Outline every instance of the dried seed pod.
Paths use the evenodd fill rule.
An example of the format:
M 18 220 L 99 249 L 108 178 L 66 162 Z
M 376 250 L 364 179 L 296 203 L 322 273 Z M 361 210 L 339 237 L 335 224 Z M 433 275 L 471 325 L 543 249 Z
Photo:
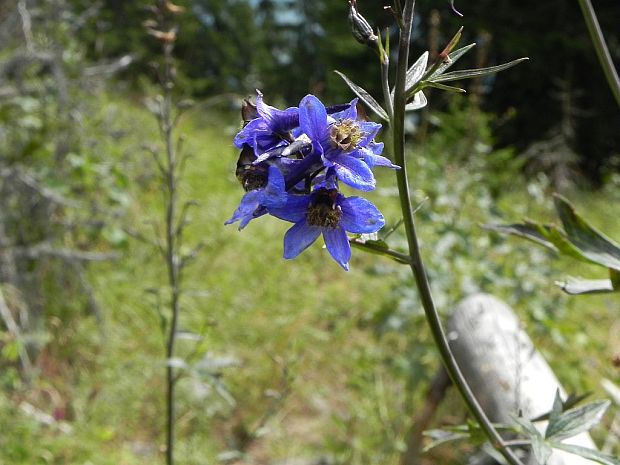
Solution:
M 356 0 L 349 0 L 350 7 L 349 12 L 348 19 L 351 25 L 353 36 L 359 43 L 373 47 L 377 44 L 378 38 L 374 33 L 371 27 L 367 21 L 357 10 Z

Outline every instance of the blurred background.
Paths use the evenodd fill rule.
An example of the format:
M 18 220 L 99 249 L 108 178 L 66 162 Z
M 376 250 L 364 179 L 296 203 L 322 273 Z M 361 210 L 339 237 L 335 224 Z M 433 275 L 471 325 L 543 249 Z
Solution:
M 230 141 L 240 126 L 239 103 L 260 88 L 268 103 L 284 108 L 312 92 L 328 104 L 348 102 L 354 97 L 333 70 L 340 70 L 378 97 L 381 93 L 376 55 L 351 38 L 346 0 L 178 0 L 185 11 L 175 16 L 176 99 L 195 102 L 178 123 L 189 158 L 180 197 L 200 203 L 191 213 L 187 244 L 204 242 L 204 248 L 185 273 L 178 348 L 181 374 L 178 396 L 178 462 L 185 464 L 242 463 L 273 464 L 397 464 L 413 419 L 423 404 L 439 363 L 407 267 L 356 251 L 346 274 L 316 245 L 292 262 L 282 260 L 282 236 L 288 226 L 263 217 L 242 233 L 224 225 L 243 195 L 234 173 L 238 155 Z M 150 103 L 160 90 L 156 75 L 162 66 L 161 43 L 148 32 L 152 0 L 0 0 L 0 464 L 144 464 L 162 461 L 165 384 L 165 267 L 151 239 L 161 233 L 162 187 L 151 153 L 162 146 Z M 491 292 L 510 303 L 568 391 L 604 396 L 599 383 L 602 377 L 620 383 L 620 307 L 617 295 L 567 298 L 552 282 L 567 275 L 601 278 L 598 269 L 571 263 L 532 246 L 482 230 L 480 223 L 517 221 L 524 217 L 552 221 L 551 193 L 559 190 L 598 228 L 620 241 L 620 112 L 604 79 L 576 0 L 456 3 L 464 18 L 456 16 L 447 1 L 418 0 L 412 60 L 429 49 L 432 62 L 461 25 L 465 27 L 461 44 L 478 44 L 454 69 L 491 66 L 528 55 L 530 61 L 492 77 L 464 82 L 465 96 L 431 91 L 428 106 L 411 115 L 407 123 L 413 186 L 423 245 L 437 302 L 445 317 L 464 296 L 480 291 Z M 614 62 L 620 63 L 620 2 L 601 0 L 594 4 Z M 394 174 L 377 170 L 379 188 L 368 197 L 382 210 L 390 227 L 400 220 Z M 396 41 L 396 31 L 382 1 L 357 0 L 362 14 Z M 456 394 L 449 392 L 432 425 L 461 424 L 468 418 Z M 423 457 L 423 463 L 461 464 L 471 445 L 435 449 Z M 611 426 L 617 407 L 593 437 L 618 455 L 618 435 Z M 390 238 L 393 248 L 406 246 L 399 229 Z

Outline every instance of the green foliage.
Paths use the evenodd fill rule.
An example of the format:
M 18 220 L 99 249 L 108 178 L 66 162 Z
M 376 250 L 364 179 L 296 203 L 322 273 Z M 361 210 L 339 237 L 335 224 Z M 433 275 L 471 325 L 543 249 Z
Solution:
M 555 195 L 555 204 L 558 215 L 564 227 L 564 231 L 553 225 L 545 225 L 526 220 L 525 224 L 503 225 L 487 225 L 487 228 L 501 233 L 515 235 L 529 240 L 550 249 L 555 252 L 589 264 L 594 264 L 608 269 L 610 276 L 608 280 L 581 280 L 572 279 L 568 282 L 559 284 L 567 294 L 583 294 L 619 291 L 618 278 L 620 271 L 620 246 L 592 227 L 589 223 L 576 213 L 572 205 L 563 197 Z

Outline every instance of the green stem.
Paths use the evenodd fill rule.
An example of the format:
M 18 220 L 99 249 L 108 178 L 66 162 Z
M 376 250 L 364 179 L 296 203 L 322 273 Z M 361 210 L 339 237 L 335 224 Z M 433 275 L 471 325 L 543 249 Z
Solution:
M 400 263 L 405 264 L 411 264 L 411 258 L 407 255 L 391 249 L 383 247 L 372 243 L 364 242 L 358 239 L 349 239 L 350 245 L 357 248 L 361 249 L 367 252 L 385 256 L 393 259 Z
M 611 90 L 619 107 L 620 105 L 620 79 L 614 65 L 594 10 L 590 0 L 578 0 L 594 47 L 596 51 L 599 61 Z
M 396 173 L 401 206 L 411 262 L 411 267 L 418 289 L 427 320 L 444 365 L 452 381 L 457 388 L 471 413 L 478 422 L 491 443 L 505 458 L 512 465 L 523 465 L 516 455 L 506 447 L 504 441 L 486 415 L 475 397 L 461 371 L 452 353 L 433 300 L 424 264 L 421 255 L 415 226 L 407 176 L 405 149 L 404 119 L 405 115 L 405 83 L 408 64 L 409 45 L 413 19 L 413 9 L 415 0 L 406 0 L 403 12 L 403 27 L 400 32 L 397 70 L 396 75 L 394 103 L 394 117 L 392 121 L 393 143 L 395 162 L 402 167 Z

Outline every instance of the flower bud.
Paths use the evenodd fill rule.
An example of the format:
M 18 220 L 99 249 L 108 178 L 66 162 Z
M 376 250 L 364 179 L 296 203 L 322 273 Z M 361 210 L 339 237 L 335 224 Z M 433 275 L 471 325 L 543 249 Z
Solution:
M 241 106 L 241 113 L 243 124 L 243 126 L 247 125 L 250 121 L 258 117 L 257 107 L 247 99 L 244 99 Z
M 377 42 L 378 38 L 374 33 L 371 27 L 367 21 L 357 10 L 356 0 L 349 0 L 350 9 L 349 12 L 348 19 L 351 25 L 353 36 L 359 43 L 373 47 Z

